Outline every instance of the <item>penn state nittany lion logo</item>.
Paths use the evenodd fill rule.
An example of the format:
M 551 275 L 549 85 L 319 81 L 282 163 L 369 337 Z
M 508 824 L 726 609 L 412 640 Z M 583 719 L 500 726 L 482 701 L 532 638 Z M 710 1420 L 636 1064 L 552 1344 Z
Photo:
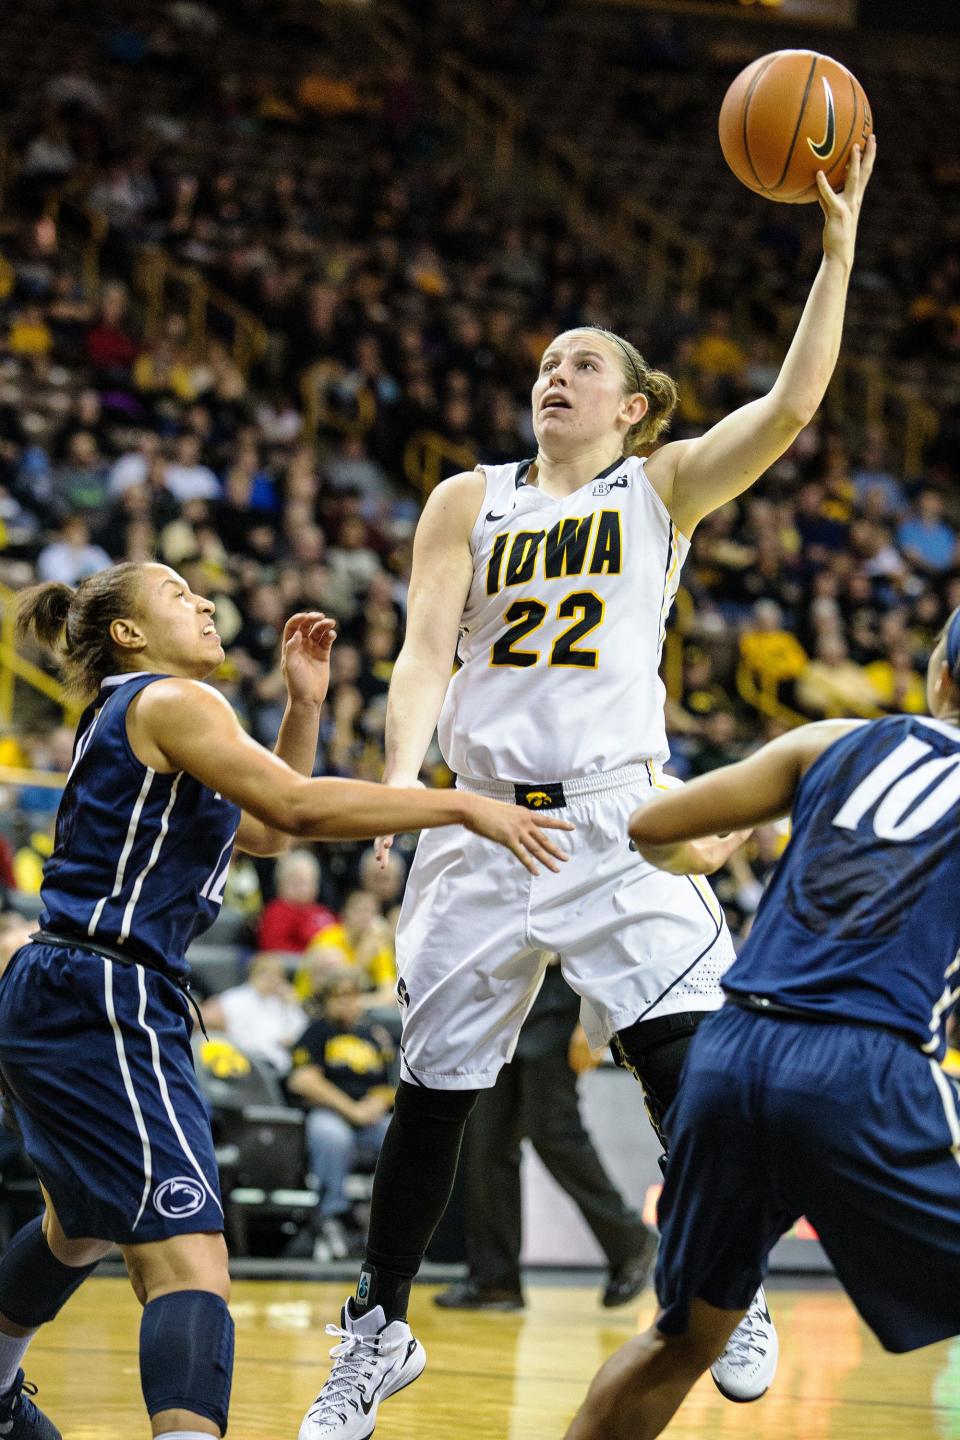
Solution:
M 552 805 L 551 795 L 543 791 L 530 791 L 526 793 L 526 800 L 529 806 L 533 808 L 542 808 Z
M 207 1195 L 204 1188 L 196 1178 L 182 1176 L 175 1176 L 164 1181 L 154 1190 L 153 1203 L 157 1211 L 166 1218 L 181 1219 L 195 1214 L 202 1209 L 206 1202 Z
M 821 160 L 825 160 L 832 154 L 835 147 L 836 131 L 836 115 L 834 98 L 829 82 L 826 77 L 822 77 L 827 108 L 825 133 L 821 142 L 815 143 L 809 136 L 807 142 L 815 156 Z

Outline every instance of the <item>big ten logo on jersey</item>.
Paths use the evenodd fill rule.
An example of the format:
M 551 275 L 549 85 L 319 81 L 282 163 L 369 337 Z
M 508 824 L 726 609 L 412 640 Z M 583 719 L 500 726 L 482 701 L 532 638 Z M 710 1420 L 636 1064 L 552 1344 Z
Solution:
M 625 475 L 621 475 L 610 481 L 600 480 L 592 487 L 591 494 L 595 496 L 604 496 L 611 493 L 615 489 L 621 488 L 626 489 L 629 487 L 629 478 Z
M 901 843 L 915 839 L 931 829 L 955 807 L 960 799 L 960 752 L 926 760 L 934 746 L 908 735 L 853 791 L 833 819 L 834 827 L 854 831 L 873 807 L 872 830 L 882 840 Z

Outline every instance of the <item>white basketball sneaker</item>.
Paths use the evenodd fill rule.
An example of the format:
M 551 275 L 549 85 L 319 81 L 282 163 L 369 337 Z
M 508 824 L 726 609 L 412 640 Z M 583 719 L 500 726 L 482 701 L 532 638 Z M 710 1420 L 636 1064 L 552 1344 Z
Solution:
M 732 1334 L 723 1353 L 711 1368 L 711 1375 L 718 1389 L 729 1400 L 742 1403 L 757 1400 L 768 1390 L 775 1376 L 778 1359 L 778 1336 L 768 1308 L 764 1291 L 761 1285 L 743 1319 Z
M 326 1333 L 340 1338 L 330 1353 L 334 1362 L 330 1375 L 304 1418 L 299 1431 L 299 1440 L 365 1440 L 373 1434 L 379 1403 L 419 1378 L 427 1362 L 423 1345 L 413 1336 L 408 1324 L 398 1319 L 387 1325 L 383 1308 L 379 1306 L 355 1318 L 349 1299 L 341 1312 L 341 1326 L 327 1324 Z

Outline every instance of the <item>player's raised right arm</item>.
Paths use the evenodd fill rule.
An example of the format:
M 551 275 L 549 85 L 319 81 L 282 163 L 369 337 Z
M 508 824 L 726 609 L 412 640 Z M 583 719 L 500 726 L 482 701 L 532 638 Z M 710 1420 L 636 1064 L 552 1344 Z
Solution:
M 298 774 L 246 734 L 226 700 L 213 688 L 192 680 L 170 678 L 147 687 L 129 704 L 127 725 L 130 743 L 141 762 L 163 772 L 184 771 L 266 824 L 303 839 L 369 839 L 383 833 L 458 823 L 510 849 L 533 874 L 539 861 L 555 871 L 566 856 L 546 830 L 574 828 L 567 824 L 457 790 L 400 789 L 345 779 L 308 779 Z

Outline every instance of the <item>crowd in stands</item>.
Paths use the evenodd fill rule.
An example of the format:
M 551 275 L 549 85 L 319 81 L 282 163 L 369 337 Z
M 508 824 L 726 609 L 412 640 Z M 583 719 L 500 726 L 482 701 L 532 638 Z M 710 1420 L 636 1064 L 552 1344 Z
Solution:
M 76 582 L 116 559 L 164 559 L 215 602 L 227 658 L 214 680 L 256 738 L 272 745 L 284 704 L 277 645 L 287 615 L 320 608 L 339 622 L 315 772 L 380 779 L 387 688 L 402 637 L 418 496 L 402 464 L 409 437 L 430 430 L 474 456 L 497 463 L 534 453 L 527 395 L 542 346 L 561 329 L 592 322 L 631 334 L 681 385 L 674 436 L 698 433 L 717 416 L 765 391 L 776 374 L 777 344 L 764 332 L 744 336 L 723 307 L 699 310 L 687 299 L 650 311 L 638 276 L 621 273 L 534 197 L 511 191 L 498 200 L 435 121 L 424 76 L 401 65 L 338 62 L 333 39 L 297 64 L 258 67 L 257 7 L 146 4 L 135 11 L 118 0 L 90 19 L 82 52 L 51 47 L 35 89 L 7 107 L 8 187 L 0 228 L 0 580 L 14 589 L 39 578 Z M 701 774 L 805 717 L 923 710 L 923 669 L 939 627 L 960 599 L 957 458 L 947 426 L 921 477 L 900 474 L 882 425 L 852 435 L 818 418 L 751 494 L 705 520 L 694 534 L 674 636 L 668 721 L 676 773 Z M 207 1020 L 283 1074 L 300 1100 L 326 1117 L 312 1123 L 314 1173 L 330 1163 L 328 1219 L 342 1214 L 341 1169 L 382 1131 L 390 1046 L 378 1023 L 394 989 L 393 934 L 412 842 L 408 837 L 381 872 L 364 846 L 295 850 L 276 863 L 237 859 L 226 905 L 246 917 L 245 950 L 257 956 L 246 980 L 207 1000 Z M 197 349 L 187 316 L 172 303 L 153 332 L 135 276 L 143 245 L 195 267 L 266 326 L 268 349 L 249 372 L 234 359 L 226 321 Z M 904 336 L 957 366 L 958 267 L 937 242 L 928 255 L 905 255 Z M 57 790 L 35 785 L 0 790 L 0 883 L 33 894 L 51 841 Z M 0 763 L 61 773 L 69 766 L 70 732 L 58 712 L 19 690 L 17 724 L 0 738 Z M 736 934 L 744 934 L 784 838 L 769 827 L 718 878 Z M 69 194 L 107 217 L 97 290 L 63 207 L 48 202 Z M 318 364 L 328 418 L 312 433 L 301 376 Z M 274 38 L 295 34 L 288 6 L 268 6 Z M 450 782 L 435 747 L 423 769 L 428 783 Z M 810 249 L 790 255 L 809 283 L 815 262 Z

